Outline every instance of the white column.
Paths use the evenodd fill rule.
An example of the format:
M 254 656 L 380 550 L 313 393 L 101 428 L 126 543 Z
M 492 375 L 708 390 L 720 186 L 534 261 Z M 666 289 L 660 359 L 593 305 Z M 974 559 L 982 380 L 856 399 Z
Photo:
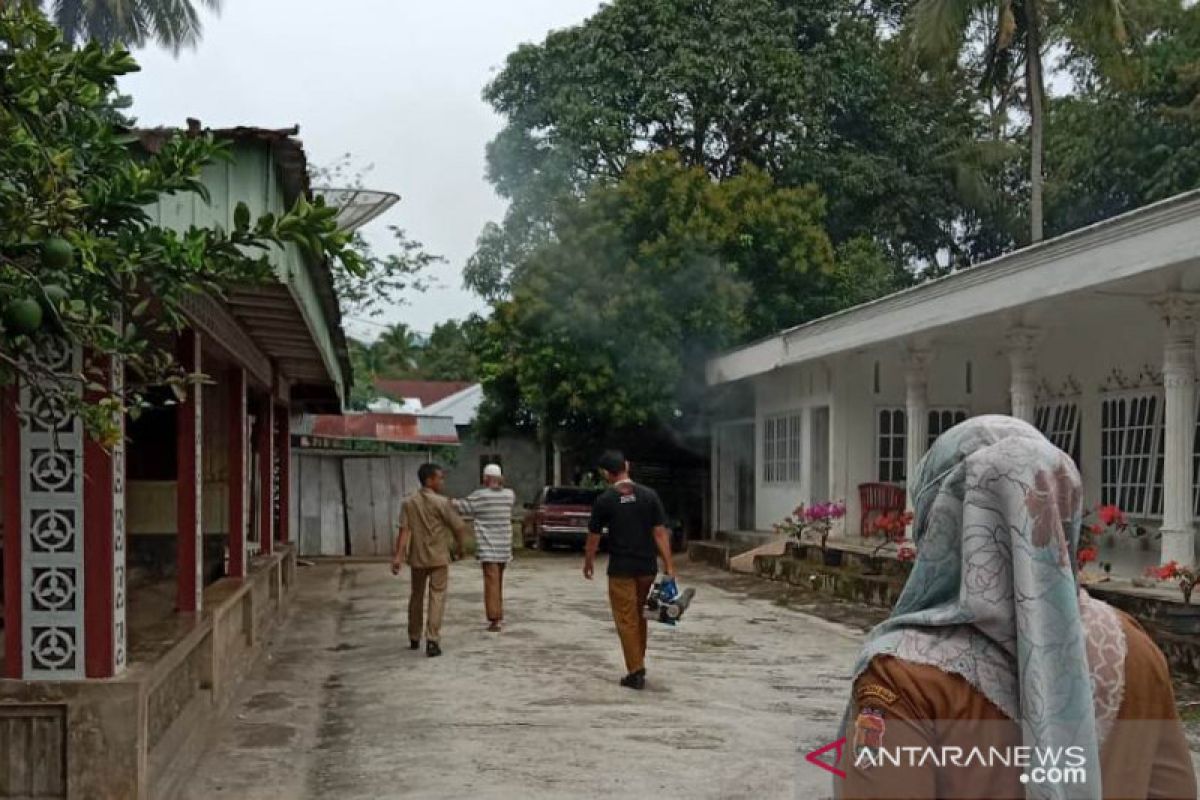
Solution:
M 1010 364 L 1010 407 L 1012 416 L 1032 424 L 1036 423 L 1036 400 L 1037 378 L 1035 363 L 1036 347 L 1039 337 L 1038 331 L 1027 328 L 1016 328 L 1007 333 L 1007 352 Z
M 1161 553 L 1162 564 L 1174 560 L 1183 565 L 1192 565 L 1195 559 L 1193 512 L 1193 445 L 1196 421 L 1196 308 L 1195 300 L 1181 295 L 1169 295 L 1155 302 L 1162 314 L 1166 328 L 1163 376 L 1165 395 L 1165 413 L 1164 517 Z
M 932 354 L 930 350 L 921 348 L 909 349 L 906 361 L 905 381 L 906 385 L 906 478 L 909 507 L 912 507 L 913 495 L 917 466 L 927 449 L 928 427 L 928 375 Z

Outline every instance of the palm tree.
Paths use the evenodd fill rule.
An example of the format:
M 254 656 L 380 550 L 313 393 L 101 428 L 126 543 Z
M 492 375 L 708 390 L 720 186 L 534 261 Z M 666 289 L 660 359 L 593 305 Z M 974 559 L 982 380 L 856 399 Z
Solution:
M 391 377 L 402 377 L 411 375 L 417 371 L 419 364 L 419 357 L 424 344 L 420 336 L 402 322 L 389 327 L 370 347 L 375 353 L 371 359 L 378 365 L 379 373 Z
M 969 33 L 982 27 L 987 37 L 984 68 L 985 82 L 997 80 L 998 73 L 1014 68 L 1023 55 L 1026 104 L 1030 122 L 1030 225 L 1032 242 L 1042 241 L 1044 233 L 1044 168 L 1045 81 L 1043 54 L 1056 35 L 1080 49 L 1094 48 L 1109 54 L 1120 50 L 1127 38 L 1123 4 L 1117 0 L 917 0 L 910 13 L 909 27 L 919 54 L 937 59 L 956 60 L 964 49 Z
M 201 5 L 219 12 L 223 0 L 41 0 L 43 4 L 68 41 L 95 40 L 107 44 L 121 43 L 130 47 L 141 47 L 152 41 L 177 53 L 185 46 L 195 46 L 200 39 L 202 28 L 197 5 Z

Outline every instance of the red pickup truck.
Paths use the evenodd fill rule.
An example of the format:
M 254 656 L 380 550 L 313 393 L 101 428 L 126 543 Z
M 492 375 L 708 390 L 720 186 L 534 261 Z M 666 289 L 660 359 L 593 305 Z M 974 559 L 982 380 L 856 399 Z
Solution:
M 586 541 L 588 525 L 593 504 L 601 492 L 597 489 L 574 487 L 545 487 L 534 502 L 525 504 L 526 512 L 522 522 L 522 537 L 525 548 L 536 547 L 544 550 L 557 545 L 569 546 L 575 549 L 582 549 Z

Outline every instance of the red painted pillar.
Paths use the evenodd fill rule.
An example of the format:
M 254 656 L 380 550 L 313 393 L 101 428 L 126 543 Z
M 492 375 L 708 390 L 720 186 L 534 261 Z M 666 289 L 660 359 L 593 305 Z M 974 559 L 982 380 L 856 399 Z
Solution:
M 5 647 L 4 674 L 6 678 L 20 679 L 23 673 L 22 612 L 22 594 L 23 576 L 20 435 L 20 425 L 17 409 L 19 395 L 16 385 L 0 388 L 0 469 L 2 473 L 4 548 L 4 613 Z
M 290 463 L 291 457 L 289 407 L 285 405 L 278 405 L 275 415 L 278 441 L 277 447 L 279 460 L 278 493 L 279 512 L 278 519 L 278 541 L 285 544 L 290 541 L 290 502 L 291 486 Z
M 111 678 L 125 667 L 126 639 L 124 494 L 125 490 L 124 416 L 118 419 L 119 435 L 108 449 L 90 437 L 85 438 L 83 460 L 85 479 L 83 487 L 84 540 L 84 653 L 85 675 L 90 678 Z M 117 359 L 103 358 L 90 366 L 95 375 L 119 391 L 123 367 Z M 95 402 L 101 394 L 89 392 L 86 399 Z
M 203 584 L 201 574 L 203 566 L 202 549 L 202 479 L 201 475 L 202 431 L 202 400 L 201 385 L 195 384 L 187 387 L 185 399 L 177 406 L 177 609 L 185 614 L 201 611 Z M 178 356 L 182 366 L 190 373 L 200 372 L 201 366 L 201 336 L 193 330 L 186 330 L 180 335 Z
M 229 577 L 241 578 L 246 576 L 247 502 L 247 431 L 246 374 L 243 368 L 234 368 L 228 372 L 229 425 L 228 432 L 228 519 Z
M 273 551 L 274 533 L 274 502 L 275 496 L 274 479 L 274 402 L 268 393 L 259 403 L 259 421 L 257 432 L 256 450 L 258 456 L 259 488 L 259 510 L 258 514 L 260 547 L 263 554 L 269 554 Z

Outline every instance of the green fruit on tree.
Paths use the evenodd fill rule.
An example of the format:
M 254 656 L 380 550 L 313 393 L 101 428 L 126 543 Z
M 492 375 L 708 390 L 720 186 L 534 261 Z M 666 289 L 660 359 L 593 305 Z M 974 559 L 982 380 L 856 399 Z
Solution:
M 60 270 L 69 268 L 74 262 L 74 247 L 66 240 L 59 237 L 52 237 L 43 242 L 42 253 L 42 265 L 48 269 Z
M 43 311 L 39 303 L 34 300 L 26 298 L 15 300 L 9 303 L 5 310 L 4 318 L 5 324 L 9 331 L 18 334 L 30 335 L 34 333 L 41 327 L 43 319 Z

